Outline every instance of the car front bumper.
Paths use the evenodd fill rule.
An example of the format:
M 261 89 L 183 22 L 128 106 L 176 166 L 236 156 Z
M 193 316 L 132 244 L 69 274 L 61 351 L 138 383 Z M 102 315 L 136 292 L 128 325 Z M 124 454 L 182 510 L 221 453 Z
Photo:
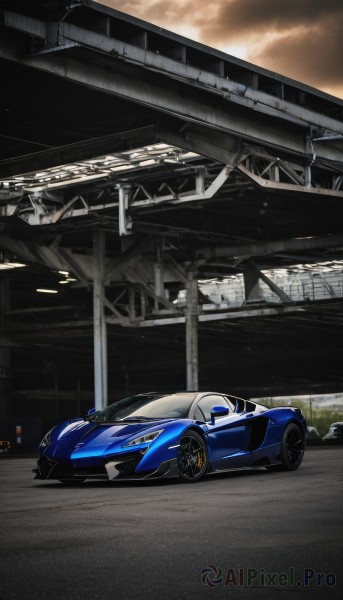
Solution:
M 121 456 L 113 456 L 101 465 L 79 468 L 75 468 L 71 462 L 59 461 L 41 454 L 37 462 L 37 466 L 33 471 L 35 475 L 34 479 L 47 480 L 82 480 L 87 478 L 94 479 L 117 480 L 134 480 L 178 477 L 177 460 L 175 458 L 161 463 L 157 469 L 151 472 L 141 473 L 136 473 L 136 469 L 142 457 L 140 453 L 135 452 Z

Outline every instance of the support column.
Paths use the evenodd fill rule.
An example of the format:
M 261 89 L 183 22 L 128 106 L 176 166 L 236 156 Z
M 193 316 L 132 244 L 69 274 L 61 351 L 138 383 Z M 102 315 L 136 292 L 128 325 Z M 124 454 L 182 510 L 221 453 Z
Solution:
M 159 303 L 158 298 L 164 298 L 164 289 L 163 270 L 163 266 L 161 262 L 158 262 L 154 264 L 154 280 L 155 302 L 155 312 L 157 313 L 159 309 Z
M 0 281 L 0 422 L 4 428 L 5 424 L 6 418 L 6 405 L 10 395 L 11 380 L 10 377 L 10 352 L 9 341 L 6 332 L 6 312 L 10 307 L 10 280 L 7 278 L 1 278 Z M 5 431 L 2 431 L 2 435 L 4 435 Z
M 119 207 L 119 235 L 124 236 L 132 234 L 132 219 L 128 212 L 130 206 L 131 196 L 131 185 L 118 185 Z
M 186 307 L 185 311 L 186 333 L 186 354 L 187 390 L 198 390 L 199 385 L 198 380 L 198 296 L 198 281 L 194 276 L 194 272 L 191 271 L 187 273 L 186 292 Z
M 105 232 L 100 230 L 93 233 L 93 312 L 94 334 L 94 374 L 95 406 L 96 410 L 100 410 L 107 406 L 108 399 L 107 380 L 107 333 L 104 306 L 105 292 L 104 286 L 105 270 Z
M 245 302 L 254 301 L 259 301 L 260 299 L 259 278 L 259 274 L 256 268 L 252 267 L 250 264 L 246 264 L 243 271 L 245 292 Z

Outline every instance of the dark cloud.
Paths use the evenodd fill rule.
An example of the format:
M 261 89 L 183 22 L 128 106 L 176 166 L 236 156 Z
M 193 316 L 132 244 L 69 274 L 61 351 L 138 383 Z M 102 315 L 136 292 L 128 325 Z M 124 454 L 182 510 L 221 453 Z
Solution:
M 247 60 L 288 76 L 339 95 L 343 93 L 343 70 L 341 64 L 343 53 L 343 0 L 149 0 L 101 0 L 103 3 L 166 28 L 176 30 L 181 26 L 190 26 L 196 29 L 199 41 L 218 48 L 228 47 L 232 45 L 246 46 L 248 50 Z
M 325 21 L 313 27 L 291 30 L 288 34 L 284 35 L 279 39 L 277 38 L 271 42 L 261 46 L 256 52 L 249 56 L 250 60 L 267 68 L 284 74 L 317 87 L 330 89 L 333 93 L 335 88 L 343 87 L 343 70 L 342 66 L 343 46 L 343 13 L 334 19 Z
M 320 88 L 334 91 L 343 85 L 343 72 L 341 58 L 343 54 L 343 0 L 337 0 L 232 0 L 222 3 L 216 23 L 208 24 L 202 28 L 202 38 L 208 43 L 222 43 L 229 40 L 236 43 L 245 39 L 252 41 L 254 50 L 250 51 L 247 58 L 252 62 Z M 271 34 L 273 34 L 273 41 L 267 41 Z
M 216 21 L 209 23 L 205 18 L 202 30 L 202 36 L 212 41 L 222 42 L 234 39 L 241 39 L 251 35 L 255 36 L 268 32 L 284 32 L 301 26 L 308 27 L 318 24 L 330 17 L 335 17 L 343 12 L 343 0 L 218 0 L 219 8 Z

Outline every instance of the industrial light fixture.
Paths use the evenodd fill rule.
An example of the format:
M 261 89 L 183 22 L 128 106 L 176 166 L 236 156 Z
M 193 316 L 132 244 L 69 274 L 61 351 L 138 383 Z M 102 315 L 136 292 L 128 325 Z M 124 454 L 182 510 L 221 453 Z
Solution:
M 75 278 L 69 277 L 63 280 L 61 280 L 57 283 L 62 284 L 67 284 L 72 282 L 76 282 L 78 280 Z
M 23 176 L 13 176 L 0 181 L 0 189 L 9 193 L 14 190 L 18 191 L 37 192 L 78 184 L 111 176 L 115 177 L 117 173 L 147 168 L 158 167 L 162 162 L 178 163 L 183 164 L 184 162 L 198 157 L 197 153 L 184 150 L 178 147 L 162 143 L 158 143 L 149 146 L 132 149 L 118 153 L 109 154 L 68 164 L 64 164 L 39 171 L 27 173 Z
M 71 276 L 69 271 L 60 270 L 57 272 L 61 275 L 64 275 L 65 279 L 61 279 L 58 283 L 63 285 L 69 283 L 77 281 L 77 279 Z
M 36 292 L 41 293 L 53 294 L 57 294 L 58 292 L 58 290 L 48 289 L 42 288 L 38 288 L 37 287 Z
M 12 269 L 25 267 L 26 265 L 22 263 L 7 261 L 6 259 L 4 262 L 0 262 L 0 270 L 7 270 Z
M 6 256 L 5 258 L 3 254 L 0 250 L 0 270 L 6 270 L 24 267 L 26 266 L 26 264 L 15 261 L 11 261 Z

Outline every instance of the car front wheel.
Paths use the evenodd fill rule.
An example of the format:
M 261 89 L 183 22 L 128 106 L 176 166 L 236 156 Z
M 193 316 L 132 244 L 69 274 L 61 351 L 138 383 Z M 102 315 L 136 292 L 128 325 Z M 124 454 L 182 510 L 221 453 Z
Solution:
M 206 444 L 203 438 L 196 431 L 187 431 L 181 438 L 179 451 L 177 461 L 179 476 L 182 481 L 189 482 L 196 482 L 204 476 L 207 470 L 208 464 L 208 454 Z

